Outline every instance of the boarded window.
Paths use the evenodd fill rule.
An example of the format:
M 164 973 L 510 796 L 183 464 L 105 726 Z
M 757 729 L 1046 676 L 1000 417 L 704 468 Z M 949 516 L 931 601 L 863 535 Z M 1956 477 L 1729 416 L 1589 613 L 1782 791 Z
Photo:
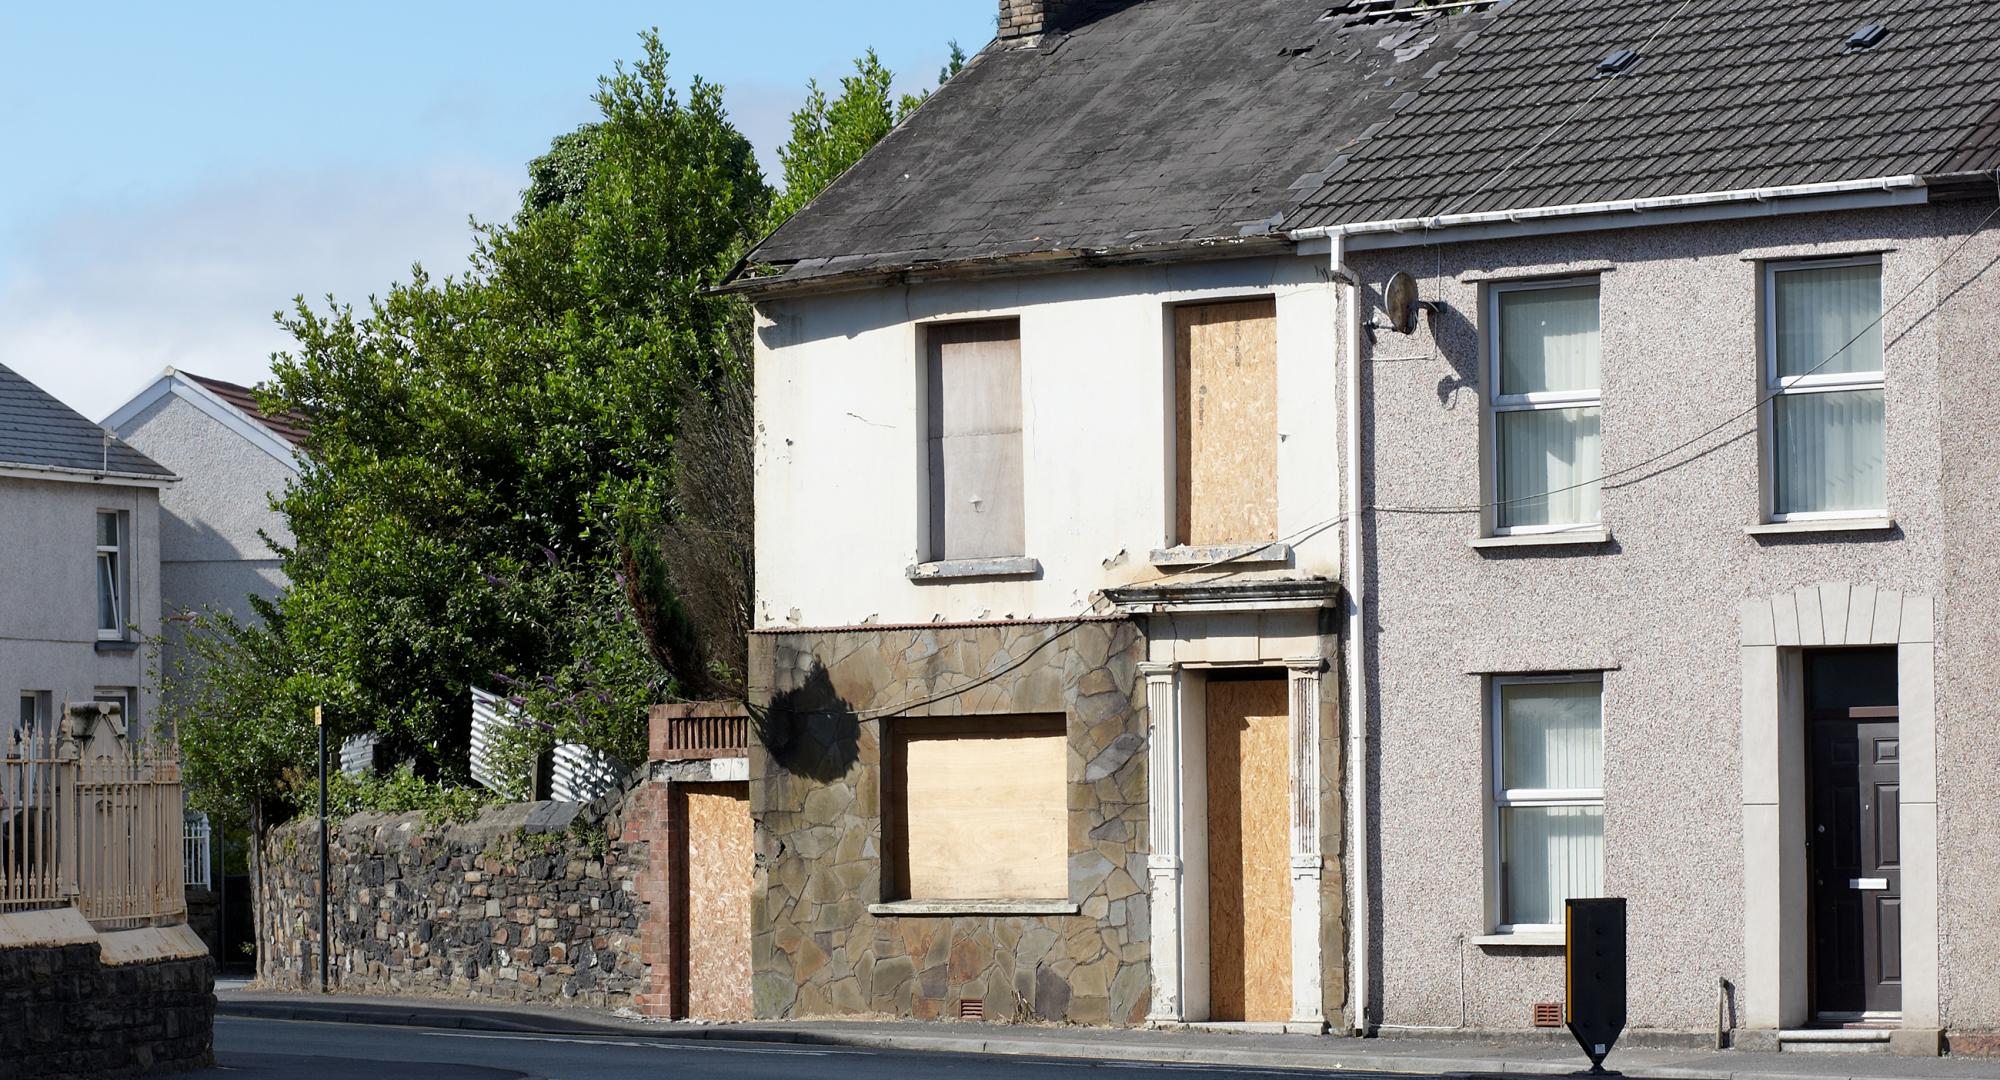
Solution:
M 1277 535 L 1277 400 L 1275 302 L 1267 298 L 1175 308 L 1176 360 L 1177 543 L 1198 545 L 1275 540 Z
M 1022 411 L 1018 322 L 1013 320 L 933 325 L 927 329 L 928 447 L 930 516 L 929 559 L 946 560 L 1024 556 Z
M 1067 863 L 1066 734 L 1061 716 L 895 721 L 892 735 L 889 814 L 896 839 L 895 885 L 901 898 L 928 900 L 999 899 L 1066 899 L 1068 890 Z

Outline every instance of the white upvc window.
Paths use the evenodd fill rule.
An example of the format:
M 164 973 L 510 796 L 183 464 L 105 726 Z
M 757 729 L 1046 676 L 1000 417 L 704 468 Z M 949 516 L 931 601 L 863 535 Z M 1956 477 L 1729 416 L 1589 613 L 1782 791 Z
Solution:
M 123 543 L 125 531 L 121 514 L 116 511 L 99 510 L 96 516 L 97 637 L 101 640 L 122 640 L 126 633 L 126 581 Z
M 1603 798 L 1602 675 L 1580 674 L 1494 677 L 1489 688 L 1492 863 L 1489 884 L 1493 922 L 1499 933 L 1550 931 L 1562 928 L 1565 899 L 1603 896 Z
M 1597 527 L 1601 521 L 1599 284 L 1593 277 L 1494 285 L 1488 295 L 1488 488 L 1492 497 L 1492 532 L 1497 535 L 1549 533 Z
M 1884 398 L 1885 390 L 1881 262 L 1875 257 L 1766 264 L 1764 287 L 1766 309 L 1764 438 L 1767 469 L 1766 502 L 1769 521 L 1785 521 L 1876 516 L 1886 511 Z

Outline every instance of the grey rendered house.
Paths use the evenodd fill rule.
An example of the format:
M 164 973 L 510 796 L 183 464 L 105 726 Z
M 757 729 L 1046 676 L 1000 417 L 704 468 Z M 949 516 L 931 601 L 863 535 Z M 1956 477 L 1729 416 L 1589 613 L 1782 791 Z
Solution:
M 2000 1030 L 2000 848 L 1995 848 L 1990 586 L 2000 549 L 1980 494 L 1994 487 L 1983 378 L 1996 358 L 2000 9 L 1968 0 L 1895 0 L 1861 18 L 1850 5 L 1759 0 L 1537 0 L 1442 6 L 1157 0 L 1101 5 L 1004 2 L 1000 40 L 762 247 L 736 283 L 758 306 L 758 542 L 751 799 L 759 853 L 753 958 L 757 1013 L 1023 1014 L 1106 1024 L 1262 1022 L 1305 1031 L 1519 1030 L 1562 992 L 1561 901 L 1610 894 L 1629 901 L 1634 1027 L 1751 1045 L 1844 1039 L 1924 1053 Z
M 130 445 L 175 471 L 183 480 L 162 495 L 161 600 L 172 614 L 217 610 L 248 618 L 247 595 L 274 596 L 284 585 L 279 559 L 267 546 L 265 537 L 282 545 L 291 541 L 282 516 L 269 503 L 298 475 L 305 432 L 299 418 L 265 413 L 251 388 L 170 368 L 104 420 L 104 426 Z
M 1984 387 L 1995 360 L 2000 146 L 2000 8 L 1946 0 L 1854 6 L 1781 2 L 1584 4 L 1521 0 L 1356 152 L 1285 223 L 1353 273 L 1375 325 L 1357 333 L 1361 475 L 1358 569 L 1370 762 L 1371 1020 L 1387 1028 L 1525 1026 L 1531 1001 L 1559 999 L 1561 899 L 1598 893 L 1629 899 L 1633 1025 L 1682 1032 L 1733 1024 L 1741 1045 L 1863 1037 L 1935 1054 L 1941 1028 L 1966 1037 L 2000 1028 L 2000 930 L 1990 900 L 2000 873 L 1992 768 L 1995 531 L 1980 508 L 1997 460 Z
M 129 732 L 142 738 L 151 732 L 155 709 L 144 642 L 158 633 L 160 618 L 160 496 L 176 479 L 169 470 L 114 437 L 5 366 L 0 366 L 0 550 L 8 553 L 0 562 L 0 686 L 10 698 L 5 731 L 48 730 L 68 703 L 116 702 L 123 708 Z

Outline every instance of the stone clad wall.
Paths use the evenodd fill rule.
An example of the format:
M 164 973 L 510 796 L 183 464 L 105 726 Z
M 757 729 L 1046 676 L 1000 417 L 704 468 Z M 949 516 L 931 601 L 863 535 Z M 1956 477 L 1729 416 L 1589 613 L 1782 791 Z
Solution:
M 751 655 L 751 698 L 759 729 L 749 753 L 757 861 L 752 897 L 754 1011 L 759 1018 L 876 1015 L 925 1019 L 956 1015 L 959 1002 L 976 998 L 989 1018 L 1033 1017 L 1095 1024 L 1140 1025 L 1150 1004 L 1149 911 L 1144 893 L 1147 813 L 1143 637 L 1132 623 L 1123 620 L 755 635 Z M 867 906 L 884 900 L 881 744 L 888 709 L 903 717 L 1060 712 L 1068 718 L 1069 899 L 1082 907 L 1078 916 L 870 915 Z M 976 682 L 970 691 L 925 704 L 909 705 Z
M 331 984 L 346 993 L 445 994 L 600 1007 L 625 1007 L 651 989 L 651 972 L 640 946 L 641 928 L 654 904 L 658 875 L 650 874 L 649 833 L 620 834 L 620 816 L 579 818 L 575 804 L 529 803 L 493 808 L 471 824 L 429 829 L 420 815 L 360 815 L 337 824 L 331 838 L 333 950 Z M 259 928 L 261 977 L 277 987 L 317 986 L 318 844 L 316 821 L 304 819 L 274 831 L 268 845 Z M 632 795 L 641 817 L 656 793 L 643 784 Z
M 42 1080 L 95 1080 L 201 1068 L 213 1064 L 214 963 L 186 926 L 98 934 L 72 910 L 0 914 L 0 1077 Z

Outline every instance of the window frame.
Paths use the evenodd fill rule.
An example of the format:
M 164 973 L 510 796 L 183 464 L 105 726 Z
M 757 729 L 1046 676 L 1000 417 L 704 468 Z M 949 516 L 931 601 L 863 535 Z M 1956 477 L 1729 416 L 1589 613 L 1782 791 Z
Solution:
M 1884 392 L 1884 465 L 1887 461 L 1886 338 L 1883 344 L 1882 368 L 1871 372 L 1861 372 L 1781 376 L 1778 371 L 1777 274 L 1793 271 L 1861 266 L 1875 266 L 1880 281 L 1883 265 L 1880 253 L 1845 256 L 1767 260 L 1761 268 L 1761 342 L 1759 426 L 1762 461 L 1761 493 L 1764 522 L 1773 523 L 1879 519 L 1887 514 L 1888 493 L 1885 481 L 1883 506 L 1854 510 L 1777 512 L 1779 483 L 1775 415 L 1780 397 L 1820 393 L 1874 390 Z M 1886 306 L 1879 317 L 1886 319 Z
M 1561 524 L 1502 526 L 1503 503 L 1508 497 L 1503 489 L 1500 453 L 1499 416 L 1504 413 L 1597 407 L 1600 419 L 1600 465 L 1602 448 L 1602 357 L 1600 336 L 1600 370 L 1597 387 L 1589 391 L 1547 391 L 1518 394 L 1502 394 L 1501 307 L 1505 296 L 1515 293 L 1589 286 L 1597 288 L 1601 328 L 1602 280 L 1596 273 L 1490 283 L 1485 302 L 1486 326 L 1484 330 L 1486 391 L 1481 395 L 1484 417 L 1483 480 L 1489 496 L 1486 500 L 1486 534 L 1494 537 L 1548 535 L 1602 530 L 1601 476 L 1595 481 L 1601 485 L 1599 521 Z
M 1017 576 L 1031 571 L 1025 566 L 1006 565 L 1028 562 L 1033 533 L 1028 494 L 1030 467 L 1029 415 L 1029 375 L 1026 345 L 1026 321 L 1018 310 L 1004 309 L 988 313 L 931 319 L 915 323 L 915 426 L 917 437 L 917 547 L 920 565 L 936 567 L 969 566 L 986 571 L 973 576 Z M 932 489 L 938 479 L 931 458 L 931 444 L 942 437 L 936 428 L 942 416 L 933 414 L 930 406 L 932 393 L 931 354 L 934 332 L 984 324 L 1012 324 L 1016 353 L 1016 376 L 1019 387 L 1021 419 L 1018 435 L 1021 457 L 1019 508 L 1022 525 L 1021 551 L 1008 555 L 955 557 L 946 553 L 950 532 L 937 521 Z
M 93 521 L 95 597 L 98 614 L 97 625 L 97 641 L 123 641 L 127 639 L 130 616 L 129 598 L 130 588 L 126 547 L 129 534 L 127 514 L 114 509 L 97 508 Z M 102 622 L 104 578 L 103 567 L 108 557 L 111 568 L 110 599 L 115 626 L 105 627 Z M 107 516 L 114 523 L 117 543 L 107 546 L 101 542 L 101 529 Z
M 1497 675 L 1488 678 L 1485 697 L 1487 747 L 1486 806 L 1485 822 L 1489 838 L 1486 856 L 1488 923 L 1497 935 L 1539 935 L 1563 930 L 1562 924 L 1514 923 L 1506 921 L 1503 811 L 1510 808 L 1566 807 L 1599 809 L 1601 821 L 1606 799 L 1601 777 L 1597 788 L 1505 789 L 1505 738 L 1502 690 L 1505 686 L 1592 683 L 1598 686 L 1600 745 L 1602 749 L 1605 725 L 1603 670 L 1563 672 Z
M 1067 714 L 1026 712 L 951 716 L 914 716 L 891 719 L 885 726 L 881 740 L 878 815 L 882 828 L 879 901 L 891 905 L 923 905 L 944 909 L 994 905 L 1031 907 L 1039 905 L 1073 903 L 1067 885 L 1060 896 L 955 898 L 914 895 L 906 885 L 910 878 L 909 836 L 911 815 L 908 795 L 899 779 L 908 742 L 913 739 L 964 736 L 974 738 L 1059 737 L 1067 749 L 1071 735 Z M 1056 779 L 1064 818 L 1068 821 L 1071 779 L 1066 771 Z M 1059 856 L 1065 867 L 1074 853 L 1066 838 Z

